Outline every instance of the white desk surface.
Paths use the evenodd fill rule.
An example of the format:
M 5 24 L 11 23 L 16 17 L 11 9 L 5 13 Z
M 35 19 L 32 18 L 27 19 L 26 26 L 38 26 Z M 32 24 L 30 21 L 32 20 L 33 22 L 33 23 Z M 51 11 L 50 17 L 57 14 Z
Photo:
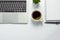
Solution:
M 29 21 L 28 24 L 0 24 L 0 40 L 60 40 L 60 23 L 59 25 L 53 24 L 46 24 L 45 25 L 44 20 L 43 23 L 39 23 L 37 24 L 31 21 L 31 14 L 34 9 L 32 5 L 32 0 L 30 0 L 28 1 L 29 7 L 28 5 L 29 10 L 28 8 L 29 17 Z M 40 8 L 42 12 L 43 16 L 43 20 L 45 19 L 45 4 L 44 6 L 45 0 L 41 0 Z

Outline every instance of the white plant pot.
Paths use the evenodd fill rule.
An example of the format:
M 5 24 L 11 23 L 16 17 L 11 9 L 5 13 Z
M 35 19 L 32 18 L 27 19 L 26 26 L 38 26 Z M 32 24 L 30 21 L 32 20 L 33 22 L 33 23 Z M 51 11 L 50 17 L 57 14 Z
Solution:
M 33 2 L 33 8 L 39 8 L 39 2 L 38 4 L 34 4 Z

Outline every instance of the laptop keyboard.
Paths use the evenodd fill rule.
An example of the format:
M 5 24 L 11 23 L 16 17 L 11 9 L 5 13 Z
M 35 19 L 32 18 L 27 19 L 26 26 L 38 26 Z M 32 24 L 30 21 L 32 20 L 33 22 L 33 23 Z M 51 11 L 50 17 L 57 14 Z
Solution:
M 26 12 L 26 1 L 0 1 L 0 12 Z

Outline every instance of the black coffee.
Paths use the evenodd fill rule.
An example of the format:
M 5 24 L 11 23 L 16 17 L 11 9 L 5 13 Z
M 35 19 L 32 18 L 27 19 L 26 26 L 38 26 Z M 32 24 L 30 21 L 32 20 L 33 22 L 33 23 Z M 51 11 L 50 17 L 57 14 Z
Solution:
M 37 20 L 41 18 L 41 13 L 39 11 L 35 11 L 32 13 L 32 17 Z

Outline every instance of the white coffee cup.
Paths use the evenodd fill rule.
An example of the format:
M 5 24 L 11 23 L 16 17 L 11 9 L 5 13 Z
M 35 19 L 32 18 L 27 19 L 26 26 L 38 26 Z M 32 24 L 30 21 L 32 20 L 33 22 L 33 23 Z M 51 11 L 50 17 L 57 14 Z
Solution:
M 36 10 L 37 11 L 33 11 L 32 14 L 32 19 L 33 21 L 37 21 L 37 22 L 41 21 L 42 17 L 42 15 L 40 11 Z

